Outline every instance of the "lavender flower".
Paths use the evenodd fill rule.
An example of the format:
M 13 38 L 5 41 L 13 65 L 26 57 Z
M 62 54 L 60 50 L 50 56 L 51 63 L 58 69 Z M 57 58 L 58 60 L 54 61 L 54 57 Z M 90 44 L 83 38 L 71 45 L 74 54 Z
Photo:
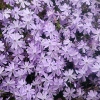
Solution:
M 1 4 L 0 9 L 0 99 L 6 100 L 13 98 L 17 100 L 49 100 L 60 99 L 70 100 L 74 99 L 99 100 L 100 80 L 100 38 L 100 24 L 99 15 L 100 9 L 98 0 L 65 0 L 49 0 L 1 0 L 0 3 Z M 11 94 L 11 95 L 3 97 L 7 93 Z

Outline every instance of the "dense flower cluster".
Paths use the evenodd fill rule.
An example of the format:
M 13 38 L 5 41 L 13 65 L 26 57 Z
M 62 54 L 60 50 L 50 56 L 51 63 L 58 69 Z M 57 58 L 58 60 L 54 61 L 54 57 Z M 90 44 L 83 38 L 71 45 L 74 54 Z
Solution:
M 4 0 L 4 1 L 8 7 L 0 10 L 0 24 L 1 22 L 0 29 L 0 96 L 0 100 L 11 100 L 11 98 L 18 100 L 61 100 L 100 100 L 100 8 L 100 4 L 99 0 Z M 6 94 L 10 94 L 7 96 Z

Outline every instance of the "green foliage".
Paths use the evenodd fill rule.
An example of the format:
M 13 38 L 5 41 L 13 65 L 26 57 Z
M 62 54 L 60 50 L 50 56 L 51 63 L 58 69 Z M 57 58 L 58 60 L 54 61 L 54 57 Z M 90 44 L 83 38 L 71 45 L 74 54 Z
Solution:
M 61 28 L 61 26 L 58 20 L 55 24 L 57 30 L 60 30 Z
M 0 0 L 0 10 L 8 8 L 11 9 L 13 8 L 8 4 L 7 4 L 2 0 Z

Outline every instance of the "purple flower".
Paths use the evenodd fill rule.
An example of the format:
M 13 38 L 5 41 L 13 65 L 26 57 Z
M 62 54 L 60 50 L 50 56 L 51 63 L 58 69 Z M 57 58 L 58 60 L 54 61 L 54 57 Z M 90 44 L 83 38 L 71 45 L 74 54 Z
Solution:
M 19 47 L 23 47 L 24 49 L 25 43 L 22 39 L 23 37 L 23 35 L 21 35 L 18 33 L 13 33 L 15 34 L 11 34 L 10 38 L 11 36 L 11 48 L 14 49 L 18 49 Z
M 93 37 L 96 41 L 100 41 L 100 30 L 98 29 L 96 30 L 94 30 L 93 33 Z
M 0 54 L 0 65 L 6 64 L 7 62 L 6 56 L 4 54 Z
M 74 71 L 69 69 L 68 71 L 65 71 L 64 76 L 64 80 L 70 82 L 70 83 L 74 81 L 76 79 L 76 75 L 72 72 Z
M 15 1 L 18 5 L 19 3 L 21 7 L 24 8 L 26 7 L 24 6 L 29 6 L 30 4 L 30 3 L 24 0 L 25 1 L 21 0 L 15 0 Z
M 38 92 L 37 95 L 38 100 L 39 99 L 46 100 L 48 99 L 48 93 L 46 92 L 40 93 L 42 92 Z
M 32 100 L 32 98 L 35 98 L 35 91 L 36 90 L 32 89 L 32 85 L 26 85 L 25 89 L 26 91 L 26 96 L 28 100 Z
M 99 94 L 95 91 L 91 90 L 88 92 L 87 100 L 99 100 L 98 96 L 96 95 Z
M 3 20 L 4 18 L 8 19 L 10 17 L 11 11 L 10 9 L 5 9 L 3 13 L 2 14 Z
M 17 85 L 18 84 L 17 88 L 19 89 L 24 87 L 26 85 L 26 81 L 22 79 L 18 80 L 18 81 Z
M 12 0 L 4 0 L 4 2 L 6 2 L 8 4 L 13 5 L 14 3 L 14 1 Z
M 14 79 L 8 78 L 7 78 L 3 81 L 2 86 L 6 88 L 7 91 L 11 90 L 11 92 L 14 87 L 15 89 L 15 84 L 14 86 L 15 82 Z
M 81 59 L 83 60 L 81 60 L 79 65 L 82 65 L 84 70 L 86 70 L 87 71 L 89 67 L 91 67 L 92 66 L 94 62 L 93 58 L 91 58 L 86 56 Z
M 28 99 L 26 97 L 26 93 L 24 88 L 19 88 L 21 89 L 15 89 L 14 92 L 15 98 L 18 100 L 22 100 L 20 99 L 25 100 Z
M 5 70 L 5 74 L 9 76 L 7 77 L 11 77 L 13 73 L 13 76 L 18 69 L 19 69 L 14 63 L 13 61 L 10 65 L 9 63 L 9 67 L 8 65 Z
M 24 69 L 24 71 L 30 74 L 34 68 L 34 65 L 30 64 L 32 63 L 26 62 L 20 67 Z
M 75 94 L 74 91 L 75 93 L 75 89 L 69 88 L 69 87 L 65 89 L 64 93 L 64 97 L 69 100 L 73 100 L 71 99 L 74 98 Z
M 38 0 L 32 0 L 31 4 L 32 2 L 31 9 L 33 9 L 36 14 L 37 14 L 43 10 L 42 6 L 41 8 L 42 4 L 41 6 L 41 0 L 40 1 Z
M 65 0 L 49 0 L 4 0 L 5 3 L 3 7 L 4 8 L 0 7 L 0 64 L 0 90 L 11 93 L 15 98 L 17 100 L 52 100 L 57 98 L 59 94 L 67 100 L 77 99 L 96 100 L 100 100 L 99 96 L 100 74 L 100 34 L 99 30 L 100 26 L 99 13 L 100 12 L 99 7 L 99 2 L 95 0 Z M 89 84 L 93 84 L 93 90 L 89 85 L 85 86 L 83 83 Z M 90 92 L 87 90 L 91 88 Z M 10 97 L 5 99 L 11 99 Z M 99 87 L 95 89 L 94 87 Z
M 84 95 L 84 91 L 80 88 L 78 89 L 77 90 L 77 95 L 78 97 L 82 97 Z
M 18 33 L 16 32 L 21 33 L 24 31 L 20 28 L 22 28 L 22 22 L 21 24 L 18 20 L 16 21 L 12 21 L 14 22 L 9 25 L 8 33 L 14 33 L 12 32 Z
M 14 9 L 12 11 L 12 15 L 15 19 L 19 19 L 20 17 L 20 12 L 21 14 L 20 8 L 16 7 L 14 7 Z
M 0 78 L 1 80 L 4 72 L 4 67 L 1 67 L 0 65 Z
M 55 26 L 51 23 L 53 22 L 48 21 L 50 22 L 46 22 L 44 26 L 44 30 L 43 30 L 46 34 L 46 36 L 49 36 L 50 33 L 53 34 L 51 33 L 55 31 Z
M 0 43 L 0 51 L 4 51 L 4 44 L 1 40 Z

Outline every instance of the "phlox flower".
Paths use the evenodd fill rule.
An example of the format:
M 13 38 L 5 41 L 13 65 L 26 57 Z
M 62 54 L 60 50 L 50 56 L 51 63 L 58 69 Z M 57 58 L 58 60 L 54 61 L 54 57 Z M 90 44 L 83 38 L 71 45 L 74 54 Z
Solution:
M 1 67 L 0 65 L 0 78 L 1 80 L 4 72 L 4 67 Z
M 32 5 L 31 8 L 35 10 L 34 11 L 36 14 L 42 11 L 43 9 L 41 4 L 41 0 L 33 0 L 31 1 Z
M 94 30 L 93 33 L 93 37 L 95 40 L 100 42 L 100 30 L 98 29 L 96 30 Z
M 1 40 L 0 43 L 0 51 L 4 51 L 4 44 Z
M 75 75 L 73 70 L 69 69 L 68 71 L 65 71 L 64 76 L 64 81 L 67 81 L 71 83 L 72 81 L 73 83 L 76 78 L 76 75 Z
M 24 71 L 30 74 L 34 68 L 34 65 L 30 64 L 32 63 L 26 62 L 20 67 L 24 69 Z
M 30 5 L 30 3 L 25 0 L 15 0 L 16 4 L 21 4 L 19 5 L 23 8 L 25 8 L 25 7 Z
M 47 100 L 48 96 L 48 93 L 46 92 L 40 93 L 42 92 L 38 92 L 37 94 L 37 98 L 44 100 Z
M 87 100 L 99 100 L 98 96 L 96 95 L 99 94 L 95 91 L 91 90 L 88 92 Z
M 8 65 L 10 66 L 6 66 L 5 73 L 6 76 L 7 74 L 9 78 L 10 77 L 15 74 L 15 72 L 19 69 L 15 64 L 14 62 L 13 62 Z
M 10 17 L 11 11 L 10 9 L 5 9 L 3 13 L 2 12 L 2 16 L 3 20 L 4 18 L 8 19 Z
M 50 33 L 53 34 L 51 33 L 55 31 L 55 27 L 52 22 L 48 21 L 50 22 L 45 23 L 44 28 L 44 30 L 42 31 L 46 32 L 46 36 L 49 36 Z
M 20 18 L 20 14 L 21 14 L 20 8 L 16 7 L 14 7 L 14 8 L 11 12 L 12 16 L 16 19 L 19 19 Z
M 64 93 L 64 97 L 68 100 L 72 100 L 73 97 L 74 99 L 75 93 L 74 95 L 75 89 L 71 88 L 70 88 L 69 87 L 65 89 Z
M 4 0 L 5 3 L 6 1 L 6 3 L 11 5 L 11 7 L 14 3 L 14 0 Z
M 94 62 L 93 58 L 91 58 L 86 56 L 84 57 L 83 57 L 79 64 L 80 65 L 82 65 L 84 70 L 86 70 L 87 71 L 90 66 L 91 69 L 91 65 L 92 66 Z

